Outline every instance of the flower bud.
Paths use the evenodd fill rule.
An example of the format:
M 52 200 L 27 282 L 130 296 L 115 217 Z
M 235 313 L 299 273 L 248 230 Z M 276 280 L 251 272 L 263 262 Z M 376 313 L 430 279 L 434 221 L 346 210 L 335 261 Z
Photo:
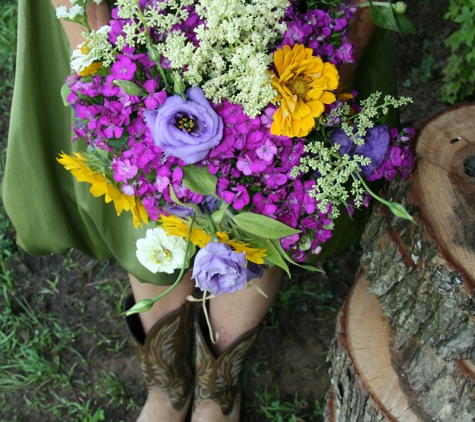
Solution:
M 178 72 L 174 72 L 173 75 L 174 87 L 174 91 L 176 94 L 186 98 L 185 95 L 186 87 L 181 77 Z
M 404 206 L 398 203 L 392 202 L 394 203 L 389 203 L 388 206 L 391 212 L 398 217 L 406 219 L 410 221 L 415 224 L 417 224 L 413 218 L 407 211 L 404 207 Z
M 123 313 L 124 316 L 129 316 L 134 314 L 143 312 L 147 311 L 151 309 L 154 303 L 155 302 L 151 299 L 143 299 L 137 303 L 131 308 Z
M 157 65 L 157 66 L 161 67 L 161 58 L 160 54 L 150 42 L 147 46 L 151 58 Z
M 395 14 L 404 14 L 407 8 L 407 7 L 406 3 L 400 1 L 395 4 L 394 5 L 393 9 Z

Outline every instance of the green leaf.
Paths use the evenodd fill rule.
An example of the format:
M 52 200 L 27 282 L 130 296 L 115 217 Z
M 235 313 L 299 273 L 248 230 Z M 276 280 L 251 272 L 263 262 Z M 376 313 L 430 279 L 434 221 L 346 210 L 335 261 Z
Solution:
M 114 80 L 113 83 L 120 88 L 130 95 L 136 96 L 143 95 L 147 95 L 146 91 L 133 82 L 132 81 L 124 80 Z
M 310 265 L 302 264 L 300 264 L 292 260 L 285 251 L 282 247 L 279 240 L 271 240 L 272 243 L 276 248 L 281 255 L 289 262 L 295 265 L 305 269 L 309 271 L 316 272 L 324 272 L 324 271 L 318 268 L 314 267 Z
M 395 20 L 393 12 L 392 7 L 377 7 L 373 6 L 370 11 L 370 16 L 372 20 L 376 25 L 385 29 L 388 29 L 400 32 Z
M 203 195 L 209 195 L 216 196 L 216 192 L 217 178 L 208 171 L 207 167 L 201 167 L 194 165 L 190 165 L 182 168 L 184 173 L 183 178 L 183 182 L 187 188 L 195 193 Z
M 301 232 L 300 230 L 294 229 L 274 219 L 255 213 L 242 213 L 233 217 L 234 221 L 240 229 L 264 238 L 277 239 Z
M 252 246 L 258 248 L 267 249 L 267 255 L 264 259 L 281 268 L 287 273 L 290 278 L 291 276 L 290 271 L 288 266 L 282 256 L 279 252 L 275 247 L 272 242 L 266 239 L 260 238 L 254 238 L 252 241 Z
M 229 205 L 230 204 L 224 204 L 221 209 L 218 210 L 213 212 L 211 216 L 213 222 L 217 224 L 219 224 L 223 222 L 226 216 L 226 213 L 228 209 Z
M 173 201 L 178 205 L 185 207 L 191 208 L 199 215 L 201 212 L 198 206 L 194 204 L 182 203 L 177 197 L 171 184 L 170 186 L 170 195 Z
M 69 87 L 66 83 L 64 83 L 61 88 L 61 98 L 62 96 L 63 103 L 66 107 L 71 105 L 69 103 L 67 100 L 67 96 L 68 97 L 71 91 Z
M 395 15 L 396 23 L 399 28 L 400 32 L 411 34 L 416 34 L 417 32 L 416 30 L 410 21 L 403 15 Z
M 189 268 L 190 266 L 191 261 L 196 253 L 196 247 L 190 240 L 189 242 L 188 251 L 187 258 L 186 256 L 185 268 Z

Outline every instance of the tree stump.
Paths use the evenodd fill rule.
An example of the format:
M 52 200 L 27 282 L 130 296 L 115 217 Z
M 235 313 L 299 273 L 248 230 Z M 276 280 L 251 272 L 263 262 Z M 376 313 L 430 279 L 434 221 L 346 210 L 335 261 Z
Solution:
M 362 239 L 362 268 L 339 316 L 337 334 L 330 351 L 332 386 L 328 394 L 326 421 L 412 421 L 471 422 L 475 421 L 475 188 L 475 104 L 466 104 L 448 110 L 426 121 L 418 132 L 416 151 L 419 157 L 417 169 L 408 181 L 393 180 L 384 197 L 403 204 L 417 221 L 416 225 L 392 215 L 386 207 L 376 205 Z

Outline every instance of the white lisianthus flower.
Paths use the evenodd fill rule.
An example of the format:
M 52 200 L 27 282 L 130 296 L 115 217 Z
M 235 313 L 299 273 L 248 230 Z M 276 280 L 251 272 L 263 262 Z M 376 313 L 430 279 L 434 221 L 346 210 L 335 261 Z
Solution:
M 182 267 L 185 256 L 186 243 L 184 239 L 180 237 L 166 234 L 165 230 L 158 228 L 146 230 L 146 238 L 137 240 L 136 244 L 137 248 L 136 255 L 140 263 L 153 273 L 164 272 L 171 274 L 176 269 Z

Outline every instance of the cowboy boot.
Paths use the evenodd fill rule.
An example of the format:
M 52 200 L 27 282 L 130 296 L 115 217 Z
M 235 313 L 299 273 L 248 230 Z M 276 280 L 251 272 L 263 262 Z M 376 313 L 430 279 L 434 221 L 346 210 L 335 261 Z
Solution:
M 265 328 L 265 323 L 261 323 L 255 328 L 244 334 L 225 349 L 217 358 L 209 346 L 209 339 L 204 336 L 207 331 L 203 312 L 201 308 L 196 333 L 196 381 L 194 402 L 193 407 L 192 422 L 238 422 L 240 417 L 241 399 L 241 392 L 240 385 L 242 368 L 252 346 Z
M 135 314 L 125 318 L 126 325 L 133 339 L 140 361 L 148 393 L 147 400 L 136 422 L 184 422 L 191 402 L 193 381 L 192 356 L 192 329 L 193 303 L 187 303 L 180 308 L 168 314 L 155 323 L 146 337 L 139 316 Z M 123 306 L 124 310 L 130 309 L 135 303 L 131 295 L 125 299 Z

